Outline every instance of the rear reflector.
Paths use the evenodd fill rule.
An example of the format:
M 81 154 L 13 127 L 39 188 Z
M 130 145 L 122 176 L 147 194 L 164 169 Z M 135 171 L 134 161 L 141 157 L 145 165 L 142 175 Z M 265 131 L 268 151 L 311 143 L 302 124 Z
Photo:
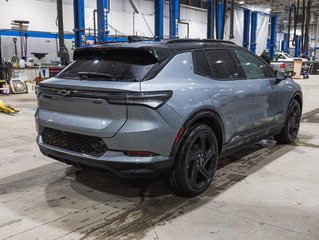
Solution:
M 158 154 L 152 153 L 154 152 L 140 151 L 128 151 L 124 152 L 126 154 L 124 155 L 135 157 L 149 157 L 157 155 Z
M 179 143 L 180 140 L 182 135 L 185 130 L 184 127 L 182 127 L 179 132 L 175 140 L 176 145 L 178 143 Z
M 281 65 L 280 63 L 280 68 L 285 68 L 286 66 L 285 62 L 284 64 L 283 62 Z

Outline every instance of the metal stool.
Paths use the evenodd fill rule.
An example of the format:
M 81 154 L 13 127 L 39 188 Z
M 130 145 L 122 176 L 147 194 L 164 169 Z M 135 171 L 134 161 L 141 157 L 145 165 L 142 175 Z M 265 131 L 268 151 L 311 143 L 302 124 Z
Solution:
M 3 92 L 3 94 L 5 94 L 9 95 L 9 87 L 7 81 L 8 80 L 0 80 L 0 90 L 4 91 Z M 5 86 L 6 87 L 3 87 L 3 83 Z

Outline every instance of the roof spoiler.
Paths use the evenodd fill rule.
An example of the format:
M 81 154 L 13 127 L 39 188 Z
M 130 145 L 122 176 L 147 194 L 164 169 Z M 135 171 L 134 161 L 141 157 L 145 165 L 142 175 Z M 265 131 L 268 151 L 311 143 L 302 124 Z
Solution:
M 103 58 L 105 57 L 108 58 L 112 58 L 112 55 L 138 55 L 143 56 L 148 59 L 153 58 L 154 61 L 159 62 L 164 60 L 168 58 L 172 53 L 172 52 L 169 48 L 167 49 L 162 49 L 158 48 L 158 49 L 150 47 L 141 47 L 137 48 L 123 47 L 118 46 L 118 48 L 115 44 L 115 46 L 102 46 L 96 47 L 78 48 L 74 50 L 73 59 L 75 60 L 79 58 L 84 56 L 88 56 L 88 57 L 93 54 L 95 54 Z

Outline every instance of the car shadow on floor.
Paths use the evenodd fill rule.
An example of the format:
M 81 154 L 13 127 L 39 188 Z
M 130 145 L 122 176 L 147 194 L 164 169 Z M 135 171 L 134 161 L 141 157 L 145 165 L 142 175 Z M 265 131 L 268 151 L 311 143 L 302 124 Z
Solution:
M 173 194 L 168 187 L 164 179 L 160 177 L 129 178 L 120 178 L 111 173 L 107 172 L 104 170 L 90 168 L 88 169 L 75 170 L 75 177 L 76 181 L 94 190 L 120 196 L 126 198 L 131 198 L 140 197 L 142 201 L 147 197 L 157 197 L 164 196 L 168 194 Z M 223 170 L 222 169 L 228 165 L 246 157 L 266 147 L 276 147 L 275 142 L 271 140 L 264 140 L 264 141 L 251 146 L 219 160 L 219 162 L 216 174 Z M 93 195 L 83 192 L 79 185 L 74 185 L 73 188 L 81 194 L 86 194 L 88 198 L 92 198 L 92 200 L 96 200 Z
M 102 192 L 106 192 L 118 195 L 125 197 L 144 197 L 146 193 L 148 197 L 157 197 L 171 193 L 163 179 L 159 177 L 130 178 L 120 178 L 104 170 L 90 168 L 88 169 L 77 170 L 75 174 L 76 181 L 81 183 L 91 188 Z M 269 139 L 250 146 L 235 153 L 226 157 L 220 159 L 218 164 L 217 173 L 226 166 L 230 164 L 245 158 L 257 152 L 258 151 L 269 150 L 273 148 L 277 149 L 283 147 L 275 144 L 277 143 L 273 140 Z M 250 159 L 252 164 L 254 161 L 252 160 L 260 155 L 254 155 L 248 159 Z
M 101 196 L 88 191 L 87 188 L 91 189 L 98 192 L 113 196 L 118 201 L 132 202 L 132 205 L 123 207 L 115 216 L 112 212 L 93 225 L 84 229 L 80 233 L 84 235 L 83 239 L 89 238 L 106 239 L 119 239 L 125 236 L 131 235 L 133 239 L 140 239 L 151 229 L 155 226 L 162 225 L 168 223 L 179 216 L 196 209 L 204 205 L 216 196 L 265 166 L 293 149 L 295 145 L 277 145 L 272 141 L 266 140 L 257 145 L 253 145 L 232 155 L 220 160 L 219 166 L 214 179 L 214 183 L 209 187 L 205 193 L 200 196 L 189 199 L 176 196 L 171 193 L 163 180 L 158 178 L 138 179 L 120 179 L 116 177 L 108 175 L 103 171 L 97 170 L 83 170 L 77 171 L 74 175 L 74 180 L 71 184 L 72 189 L 80 194 L 93 201 L 101 201 Z M 47 186 L 47 192 L 53 187 L 54 183 Z M 114 199 L 104 201 L 112 204 Z
M 38 228 L 48 226 L 52 229 L 63 229 L 64 235 L 57 231 L 58 236 L 65 236 L 68 240 L 68 234 L 81 234 L 82 238 L 113 239 L 119 239 L 129 235 L 131 239 L 140 239 L 155 226 L 164 225 L 176 218 L 203 206 L 228 189 L 281 156 L 294 149 L 296 145 L 278 145 L 271 141 L 264 141 L 257 145 L 253 145 L 227 157 L 220 160 L 213 183 L 202 196 L 189 199 L 176 196 L 171 193 L 163 180 L 159 178 L 129 179 L 121 179 L 100 170 L 82 170 L 72 167 L 66 167 L 58 162 L 49 164 L 1 179 L 0 184 L 0 195 L 9 200 L 2 201 L 3 207 L 15 212 L 22 219 L 32 219 L 34 231 Z M 43 216 L 36 214 L 43 211 Z M 47 210 L 50 214 L 46 215 Z

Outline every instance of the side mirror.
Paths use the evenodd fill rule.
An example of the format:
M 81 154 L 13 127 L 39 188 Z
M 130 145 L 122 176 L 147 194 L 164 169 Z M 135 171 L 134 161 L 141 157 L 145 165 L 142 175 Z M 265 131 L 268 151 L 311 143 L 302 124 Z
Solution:
M 287 77 L 287 75 L 284 71 L 278 70 L 276 72 L 276 78 L 277 82 L 279 82 L 286 79 Z

